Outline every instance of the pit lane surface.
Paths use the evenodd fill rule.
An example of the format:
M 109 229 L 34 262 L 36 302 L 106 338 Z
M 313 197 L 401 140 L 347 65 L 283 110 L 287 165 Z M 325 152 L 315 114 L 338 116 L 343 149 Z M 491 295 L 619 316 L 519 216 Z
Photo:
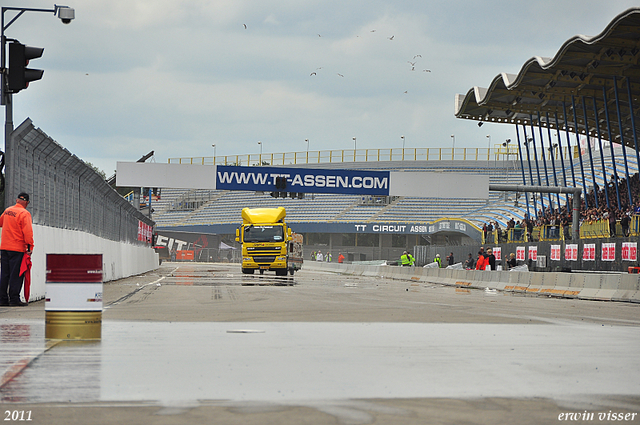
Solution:
M 640 412 L 640 369 L 637 363 L 640 341 L 638 305 L 523 296 L 377 278 L 352 277 L 311 271 L 312 263 L 293 277 L 277 278 L 272 274 L 246 276 L 235 265 L 217 264 L 164 263 L 157 271 L 104 285 L 103 339 L 98 342 L 61 342 L 48 347 L 44 340 L 44 302 L 34 303 L 26 308 L 0 308 L 0 327 L 2 334 L 1 365 L 8 378 L 2 387 L 2 411 L 31 411 L 33 423 L 228 423 L 461 423 L 555 423 L 562 412 Z

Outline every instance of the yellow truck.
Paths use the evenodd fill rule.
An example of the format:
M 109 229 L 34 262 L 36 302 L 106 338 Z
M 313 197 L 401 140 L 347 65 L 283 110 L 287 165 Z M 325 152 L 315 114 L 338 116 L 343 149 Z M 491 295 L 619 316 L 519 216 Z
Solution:
M 295 271 L 300 269 L 302 264 L 302 235 L 294 234 L 285 222 L 286 212 L 284 207 L 276 208 L 243 208 L 242 213 L 243 225 L 236 230 L 236 241 L 242 243 L 242 272 L 246 274 L 253 274 L 257 269 L 262 274 L 266 271 L 275 271 L 277 276 L 286 276 L 289 272 L 292 276 Z

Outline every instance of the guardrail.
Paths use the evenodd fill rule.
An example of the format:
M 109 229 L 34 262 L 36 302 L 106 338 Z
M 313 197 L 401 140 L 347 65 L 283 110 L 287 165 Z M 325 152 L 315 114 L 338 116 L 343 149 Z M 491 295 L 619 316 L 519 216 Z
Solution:
M 364 265 L 308 262 L 303 269 L 318 269 L 343 274 L 374 277 L 378 276 L 389 279 L 436 284 L 465 288 L 484 289 L 533 295 L 540 295 L 553 297 L 640 303 L 640 274 L 619 273 L 615 274 L 538 272 L 504 271 L 483 271 L 454 269 Z

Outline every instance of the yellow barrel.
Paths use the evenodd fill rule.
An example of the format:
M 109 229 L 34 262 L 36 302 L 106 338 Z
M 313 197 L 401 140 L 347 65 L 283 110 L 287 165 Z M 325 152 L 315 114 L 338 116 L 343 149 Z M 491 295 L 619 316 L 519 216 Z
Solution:
M 76 339 L 86 340 L 95 339 L 101 339 L 102 311 L 94 312 L 80 311 L 45 311 L 45 338 L 50 339 L 77 340 Z

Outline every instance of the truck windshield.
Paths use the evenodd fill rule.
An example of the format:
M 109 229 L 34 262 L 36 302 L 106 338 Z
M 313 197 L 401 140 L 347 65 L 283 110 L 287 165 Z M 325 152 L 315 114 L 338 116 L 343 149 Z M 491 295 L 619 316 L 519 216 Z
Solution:
M 283 242 L 283 226 L 249 226 L 244 229 L 244 242 Z

